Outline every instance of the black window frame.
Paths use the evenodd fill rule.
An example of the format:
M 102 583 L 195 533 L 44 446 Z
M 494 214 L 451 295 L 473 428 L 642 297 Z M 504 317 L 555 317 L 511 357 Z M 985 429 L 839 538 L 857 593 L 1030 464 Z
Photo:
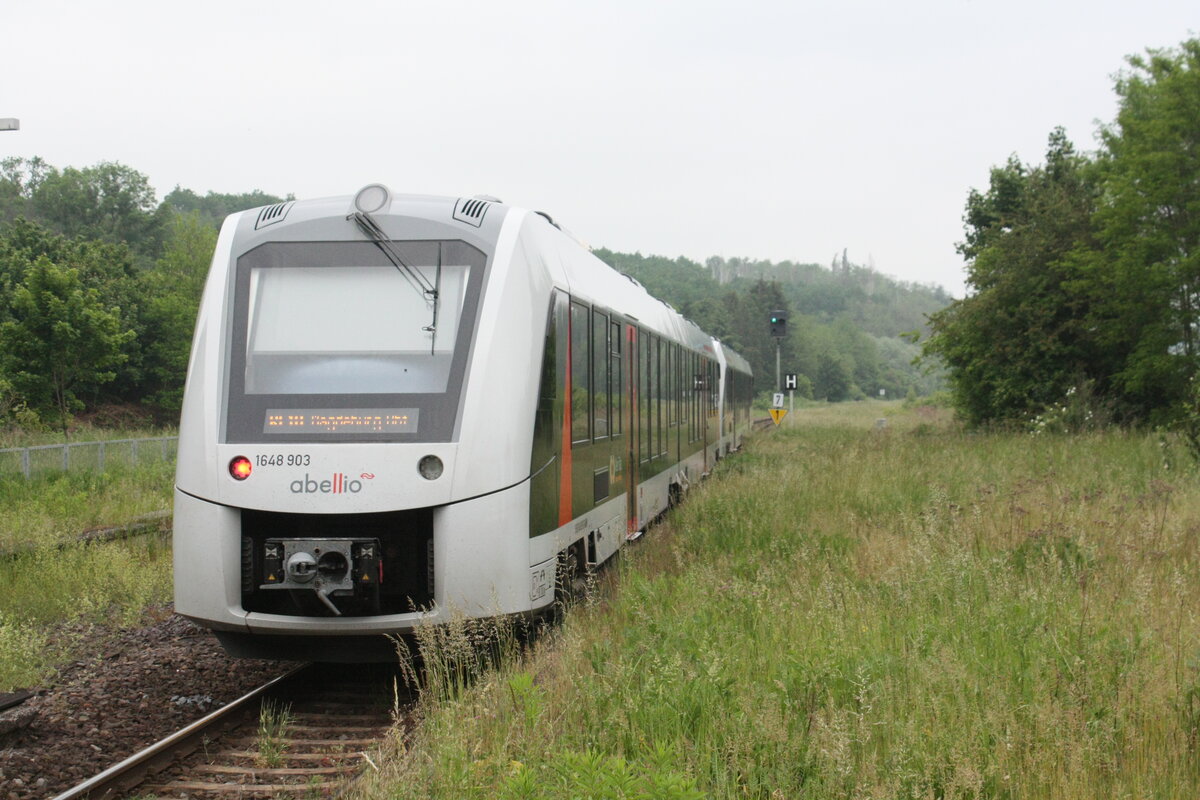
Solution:
M 572 448 L 586 446 L 592 442 L 591 389 L 591 365 L 590 361 L 591 327 L 591 309 L 588 304 L 572 299 L 569 310 L 569 343 L 571 390 L 569 401 L 571 418 L 570 435 Z M 581 409 L 576 408 L 576 398 L 584 398 L 585 407 Z M 578 310 L 584 324 L 579 325 L 576 314 Z M 577 424 L 582 419 L 585 428 L 580 431 Z M 577 379 L 580 375 L 585 379 L 581 387 Z M 578 357 L 581 353 L 583 357 L 581 362 Z
M 237 257 L 233 271 L 233 304 L 228 323 L 228 373 L 224 395 L 223 442 L 234 444 L 318 443 L 347 442 L 447 442 L 453 439 L 465 374 L 477 323 L 482 291 L 492 256 L 474 245 L 460 239 L 413 239 L 391 241 L 393 247 L 403 251 L 406 246 L 438 246 L 441 263 L 466 264 L 470 269 L 446 390 L 434 393 L 393 393 L 247 394 L 245 390 L 246 356 L 248 332 L 250 278 L 255 269 L 293 268 L 338 269 L 339 265 L 395 267 L 374 241 L 269 241 L 251 249 Z M 418 423 L 416 432 L 265 433 L 264 424 L 268 409 L 357 409 L 362 408 L 401 408 L 418 410 Z

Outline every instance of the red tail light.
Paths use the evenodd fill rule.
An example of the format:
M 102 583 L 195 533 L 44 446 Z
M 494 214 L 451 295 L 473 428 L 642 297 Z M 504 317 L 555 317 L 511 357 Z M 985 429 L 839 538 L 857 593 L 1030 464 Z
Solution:
M 250 459 L 244 456 L 237 456 L 229 463 L 229 472 L 234 479 L 239 481 L 244 480 L 249 477 L 252 471 L 252 465 Z

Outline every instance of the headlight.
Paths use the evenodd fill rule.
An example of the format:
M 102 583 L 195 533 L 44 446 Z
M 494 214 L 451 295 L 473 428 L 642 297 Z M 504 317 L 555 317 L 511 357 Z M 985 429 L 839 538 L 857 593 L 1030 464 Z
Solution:
M 443 463 L 441 459 L 434 455 L 427 455 L 420 460 L 418 466 L 418 470 L 421 475 L 428 480 L 434 480 L 440 477 L 443 472 Z

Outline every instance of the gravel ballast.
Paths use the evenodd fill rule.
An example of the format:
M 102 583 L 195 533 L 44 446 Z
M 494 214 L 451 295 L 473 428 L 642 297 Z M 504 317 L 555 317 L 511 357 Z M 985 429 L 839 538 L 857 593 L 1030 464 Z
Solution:
M 54 682 L 20 705 L 0 713 L 0 731 L 9 718 L 8 732 L 0 734 L 0 800 L 32 800 L 55 796 L 289 669 L 291 663 L 235 659 L 226 655 L 211 633 L 182 618 L 171 614 L 155 624 L 106 637 L 95 657 L 63 666 Z

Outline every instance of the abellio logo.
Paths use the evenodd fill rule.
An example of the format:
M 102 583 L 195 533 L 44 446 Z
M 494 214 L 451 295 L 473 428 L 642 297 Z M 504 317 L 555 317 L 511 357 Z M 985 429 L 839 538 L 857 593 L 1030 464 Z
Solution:
M 363 487 L 362 479 L 348 479 L 349 476 L 342 473 L 336 473 L 329 479 L 319 481 L 312 478 L 306 473 L 303 479 L 299 479 L 292 481 L 289 488 L 292 493 L 299 494 L 312 494 L 316 493 L 329 494 L 357 493 L 361 491 Z M 372 473 L 361 473 L 360 478 L 369 480 L 375 477 Z

